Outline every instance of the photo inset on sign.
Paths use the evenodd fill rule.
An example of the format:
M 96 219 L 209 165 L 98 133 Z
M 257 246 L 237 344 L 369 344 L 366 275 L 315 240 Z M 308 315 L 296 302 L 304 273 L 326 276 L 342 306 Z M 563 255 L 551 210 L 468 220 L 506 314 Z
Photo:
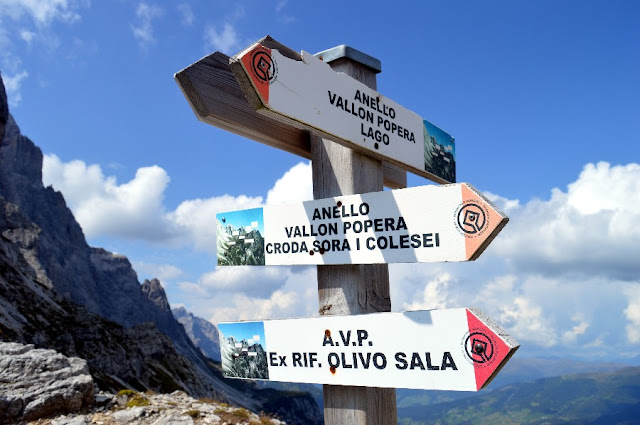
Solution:
M 263 208 L 255 208 L 246 210 L 217 214 L 217 249 L 218 265 L 265 265 L 264 244 L 264 235 Z
M 269 379 L 266 351 L 266 345 L 263 322 L 239 322 L 237 323 L 222 323 L 218 324 L 220 343 L 220 348 L 223 373 L 225 377 L 234 378 L 261 379 Z
M 450 182 L 456 182 L 455 163 L 455 143 L 452 136 L 426 120 L 423 120 L 424 128 L 424 152 L 425 170 L 433 174 L 441 177 Z

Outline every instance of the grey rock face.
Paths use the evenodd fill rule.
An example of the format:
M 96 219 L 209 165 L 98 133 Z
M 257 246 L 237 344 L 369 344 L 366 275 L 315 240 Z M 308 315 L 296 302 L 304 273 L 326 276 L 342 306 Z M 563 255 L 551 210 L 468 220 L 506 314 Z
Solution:
M 219 334 L 217 328 L 211 323 L 206 320 L 196 316 L 189 312 L 184 307 L 180 307 L 172 310 L 173 315 L 183 326 L 189 337 L 196 347 L 200 349 L 203 354 L 212 359 L 217 361 L 221 361 Z
M 13 423 L 19 420 L 29 420 L 60 413 L 77 411 L 92 404 L 94 395 L 94 383 L 89 373 L 86 361 L 78 358 L 68 358 L 52 350 L 35 349 L 33 345 L 24 345 L 16 343 L 0 343 L 0 423 Z
M 225 382 L 219 369 L 194 346 L 183 328 L 172 315 L 165 293 L 157 279 L 141 285 L 128 259 L 99 248 L 89 247 L 82 231 L 60 193 L 42 183 L 42 152 L 33 142 L 23 135 L 11 115 L 3 112 L 4 91 L 0 90 L 0 123 L 6 114 L 4 136 L 0 145 L 0 341 L 15 341 L 53 349 L 68 356 L 77 356 L 86 360 L 90 371 L 99 387 L 108 390 L 127 388 L 165 392 L 181 389 L 194 396 L 214 398 L 260 411 L 274 411 L 273 393 L 258 389 L 252 382 Z M 302 394 L 287 397 L 276 405 L 282 417 L 296 417 L 307 414 L 296 409 L 311 397 Z
M 8 103 L 5 88 L 0 74 L 0 145 L 2 144 L 2 140 L 4 136 L 4 130 L 8 117 Z

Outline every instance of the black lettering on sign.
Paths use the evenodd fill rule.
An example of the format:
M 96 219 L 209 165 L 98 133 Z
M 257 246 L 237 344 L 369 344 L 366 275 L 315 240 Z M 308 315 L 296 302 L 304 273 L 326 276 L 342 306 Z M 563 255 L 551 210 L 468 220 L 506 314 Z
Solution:
M 396 364 L 396 368 L 400 370 L 404 370 L 408 368 L 408 363 L 406 360 L 406 354 L 402 352 L 399 352 L 395 354 Z
M 420 370 L 425 370 L 425 367 L 419 354 L 420 353 L 414 352 L 412 356 L 410 367 L 411 370 L 418 368 L 422 369 Z
M 287 366 L 285 361 L 286 357 L 287 356 L 282 356 L 278 355 L 279 361 L 279 366 Z
M 350 341 L 351 334 L 351 330 L 347 331 L 346 336 L 341 329 L 340 331 L 339 329 L 339 333 L 343 342 L 344 346 L 348 346 Z
M 328 354 L 328 362 L 330 367 L 335 368 L 339 367 L 340 365 L 340 359 L 338 354 L 333 352 Z
M 364 340 L 368 339 L 368 332 L 365 330 L 357 330 L 358 345 L 361 346 Z
M 364 357 L 363 353 L 358 353 L 360 360 L 361 363 L 364 368 L 365 369 L 369 369 L 371 358 L 371 353 L 369 352 L 365 354 L 367 355 L 365 356 Z
M 327 332 L 326 331 L 323 342 L 323 346 L 329 345 L 332 346 L 334 345 L 331 335 Z
M 425 354 L 427 366 L 428 371 L 429 370 L 438 370 L 441 368 L 438 366 L 433 366 L 431 363 L 431 356 L 430 352 L 426 352 Z
M 269 356 L 270 366 L 274 366 L 275 367 L 280 365 L 277 362 L 277 353 L 275 352 L 269 352 Z
M 376 368 L 381 370 L 386 368 L 387 362 L 386 356 L 382 353 L 378 352 L 373 355 L 373 363 Z
M 441 368 L 443 370 L 448 369 L 446 368 L 451 368 L 454 370 L 458 370 L 457 368 L 450 352 L 444 352 Z
M 301 357 L 302 357 L 301 353 L 294 352 L 293 354 L 292 352 L 292 363 L 293 367 L 300 366 L 298 367 L 302 367 Z

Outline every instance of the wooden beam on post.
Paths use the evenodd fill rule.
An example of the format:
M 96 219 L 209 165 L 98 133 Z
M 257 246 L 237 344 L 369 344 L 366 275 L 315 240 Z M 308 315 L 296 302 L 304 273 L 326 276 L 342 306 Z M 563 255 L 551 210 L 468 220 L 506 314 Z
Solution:
M 368 265 L 317 266 L 320 315 L 348 315 L 391 311 L 388 265 L 384 264 Z M 381 161 L 374 159 L 331 141 L 311 135 L 311 151 L 314 199 L 319 199 L 336 196 L 379 191 L 383 190 L 383 165 Z M 395 389 L 324 385 L 324 416 L 326 425 L 350 424 L 357 425 L 378 425 L 397 424 L 396 401 Z M 373 88 L 377 89 L 376 74 L 381 71 L 380 61 L 347 46 L 340 46 L 317 54 L 335 70 L 344 73 Z
M 175 74 L 175 79 L 198 119 L 206 123 L 226 130 L 235 134 L 273 146 L 307 159 L 311 159 L 309 132 L 303 130 L 279 121 L 255 111 L 248 102 L 229 66 L 229 56 L 218 51 L 203 58 Z M 384 185 L 392 189 L 407 187 L 407 173 L 397 166 L 384 161 L 383 165 Z

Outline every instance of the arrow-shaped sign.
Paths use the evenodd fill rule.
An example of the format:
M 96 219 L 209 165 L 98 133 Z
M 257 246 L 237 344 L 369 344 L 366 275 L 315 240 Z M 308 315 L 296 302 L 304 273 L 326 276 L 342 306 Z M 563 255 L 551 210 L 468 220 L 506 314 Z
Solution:
M 519 347 L 518 343 L 478 309 L 453 309 L 345 316 L 327 316 L 315 318 L 227 323 L 219 323 L 222 368 L 225 377 L 306 383 L 442 390 L 475 391 L 485 387 Z
M 296 265 L 397 263 L 475 260 L 507 223 L 508 218 L 471 185 L 464 183 L 441 186 L 430 185 L 404 189 L 335 197 L 292 204 L 270 205 L 260 208 L 217 214 L 217 252 L 219 265 Z
M 256 110 L 304 129 L 311 130 L 344 145 L 357 149 L 382 160 L 388 160 L 403 168 L 441 183 L 455 182 L 455 149 L 454 140 L 450 135 L 413 112 L 345 74 L 333 71 L 330 66 L 319 58 L 304 51 L 299 56 L 284 46 L 279 50 L 257 42 L 230 60 L 230 66 L 249 102 Z

